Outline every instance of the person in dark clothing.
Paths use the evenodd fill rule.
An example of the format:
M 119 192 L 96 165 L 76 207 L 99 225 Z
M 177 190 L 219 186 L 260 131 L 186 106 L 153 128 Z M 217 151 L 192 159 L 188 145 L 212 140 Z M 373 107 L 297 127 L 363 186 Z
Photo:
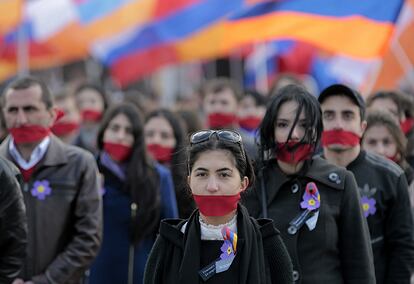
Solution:
M 173 179 L 179 213 L 179 217 L 184 219 L 189 217 L 195 208 L 194 201 L 188 191 L 185 180 L 186 174 L 186 141 L 184 133 L 185 131 L 183 123 L 176 114 L 166 109 L 158 109 L 146 115 L 144 130 L 145 141 L 148 151 L 153 157 L 157 161 L 171 170 Z
M 315 97 L 302 87 L 297 85 L 289 85 L 282 88 L 272 96 L 262 123 L 259 129 L 261 146 L 258 165 L 259 173 L 255 190 L 248 191 L 243 201 L 252 217 L 268 217 L 274 220 L 276 227 L 280 229 L 282 237 L 289 251 L 294 267 L 293 276 L 295 283 L 309 284 L 322 283 L 375 283 L 374 269 L 367 225 L 360 205 L 356 182 L 352 174 L 345 170 L 330 164 L 318 157 L 312 157 L 322 131 L 321 110 Z
M 89 284 L 110 284 L 117 283 L 122 284 L 131 283 L 138 284 L 142 283 L 145 264 L 149 253 L 154 243 L 160 220 L 166 218 L 177 218 L 178 214 L 172 179 L 169 170 L 151 159 L 147 153 L 144 139 L 143 122 L 136 107 L 131 104 L 124 103 L 115 105 L 106 112 L 98 133 L 98 149 L 100 150 L 98 158 L 98 167 L 104 178 L 103 207 L 103 241 L 101 249 L 90 269 Z
M 144 279 L 144 283 L 264 283 L 292 283 L 292 264 L 285 246 L 271 220 L 256 220 L 250 217 L 246 209 L 239 203 L 240 195 L 254 179 L 253 169 L 244 149 L 240 133 L 228 130 L 217 131 L 211 130 L 203 130 L 192 135 L 188 163 L 188 183 L 198 208 L 188 220 L 164 220 L 161 224 L 160 233 L 152 250 L 147 263 Z
M 0 240 L 0 283 L 10 284 L 19 274 L 23 264 L 26 253 L 27 237 L 27 221 L 23 197 L 19 183 L 17 178 L 20 174 L 17 169 L 12 163 L 1 157 L 0 158 Z
M 324 131 L 322 137 L 324 156 L 328 161 L 340 166 L 344 167 L 353 173 L 357 182 L 361 198 L 361 203 L 369 228 L 374 259 L 377 284 L 404 283 L 409 283 L 414 263 L 414 255 L 413 222 L 407 188 L 407 181 L 401 168 L 387 159 L 378 155 L 361 150 L 360 139 L 366 127 L 365 114 L 365 104 L 361 96 L 354 90 L 344 85 L 335 84 L 322 91 L 318 99 L 322 107 Z

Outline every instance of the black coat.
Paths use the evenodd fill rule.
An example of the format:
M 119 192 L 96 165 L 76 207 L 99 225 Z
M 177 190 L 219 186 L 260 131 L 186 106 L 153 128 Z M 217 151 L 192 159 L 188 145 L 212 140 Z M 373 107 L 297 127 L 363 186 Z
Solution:
M 281 235 L 288 249 L 294 265 L 294 279 L 299 283 L 307 284 L 326 283 L 375 283 L 372 251 L 369 242 L 369 234 L 366 221 L 361 208 L 357 188 L 354 177 L 350 172 L 330 164 L 320 158 L 315 158 L 306 162 L 300 174 L 293 176 L 287 176 L 280 170 L 276 160 L 271 160 L 266 164 L 263 172 L 266 197 L 265 201 L 269 219 L 273 219 L 277 228 L 281 231 Z M 294 235 L 288 233 L 289 222 L 304 210 L 300 206 L 307 182 L 316 182 L 320 195 L 320 201 L 319 216 L 315 227 L 311 232 L 306 224 Z M 262 216 L 262 197 L 260 185 L 263 177 L 259 176 L 255 189 L 248 190 L 242 200 L 253 217 Z
M 187 221 L 181 220 L 162 220 L 160 228 L 160 233 L 149 256 L 144 276 L 144 284 L 165 283 L 178 283 L 182 284 L 209 283 L 292 283 L 292 264 L 287 251 L 280 237 L 271 220 L 261 220 L 257 221 L 249 217 L 248 212 L 243 206 L 239 206 L 237 219 L 238 241 L 236 256 L 229 270 L 214 276 L 205 283 L 197 273 L 203 267 L 200 263 L 204 256 L 200 255 L 202 244 L 200 237 L 199 213 L 197 209 Z M 229 276 L 227 281 L 220 281 L 216 279 L 225 279 L 232 269 L 238 271 Z M 185 233 L 181 233 L 181 227 L 187 222 Z M 233 279 L 234 275 L 238 275 L 239 279 Z
M 404 172 L 394 163 L 382 157 L 372 153 L 361 151 L 358 157 L 346 167 L 354 173 L 361 195 L 366 198 L 375 200 L 375 212 L 367 216 L 367 220 L 370 232 L 375 265 L 377 284 L 387 283 L 388 284 L 393 283 L 397 284 L 410 283 L 410 279 L 414 263 L 414 230 L 408 191 L 407 183 Z
M 23 265 L 24 258 L 26 254 L 27 234 L 27 222 L 25 208 L 23 198 L 20 187 L 15 176 L 20 175 L 17 169 L 9 162 L 0 157 L 0 283 L 11 283 L 18 275 Z

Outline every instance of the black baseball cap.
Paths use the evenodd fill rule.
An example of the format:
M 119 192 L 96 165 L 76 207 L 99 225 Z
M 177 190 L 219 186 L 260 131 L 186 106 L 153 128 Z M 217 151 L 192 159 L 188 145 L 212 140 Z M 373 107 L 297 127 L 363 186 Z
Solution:
M 350 98 L 356 105 L 360 108 L 361 118 L 364 118 L 365 114 L 365 109 L 366 107 L 365 102 L 362 96 L 355 90 L 345 85 L 341 84 L 335 84 L 323 89 L 318 98 L 319 103 L 322 104 L 325 99 L 331 96 L 338 95 L 343 95 Z

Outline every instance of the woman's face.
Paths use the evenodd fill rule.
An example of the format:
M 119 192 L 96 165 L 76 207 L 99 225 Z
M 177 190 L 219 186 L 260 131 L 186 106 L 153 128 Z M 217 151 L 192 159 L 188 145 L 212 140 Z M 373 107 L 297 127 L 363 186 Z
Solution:
M 296 101 L 288 101 L 283 103 L 279 109 L 276 121 L 275 126 L 274 132 L 275 142 L 279 143 L 283 143 L 287 141 L 289 134 L 294 123 L 295 119 L 297 113 L 298 105 Z M 307 126 L 305 114 L 303 110 L 299 117 L 299 119 L 294 128 L 292 132 L 290 140 L 293 141 L 300 141 L 304 137 L 306 124 Z
M 163 117 L 154 117 L 146 122 L 144 129 L 145 141 L 147 145 L 152 144 L 157 144 L 166 147 L 174 148 L 176 145 L 176 138 L 175 140 L 173 129 L 167 120 Z
M 91 110 L 103 112 L 104 110 L 104 102 L 101 96 L 96 90 L 92 89 L 85 89 L 78 93 L 76 97 L 78 106 L 80 111 L 88 109 L 89 110 Z
M 104 132 L 103 141 L 106 142 L 120 144 L 127 146 L 132 146 L 134 142 L 134 139 L 132 131 L 132 125 L 128 117 L 124 114 L 120 113 L 113 118 L 109 123 L 107 127 Z
M 196 195 L 234 195 L 246 189 L 249 182 L 247 177 L 241 178 L 240 174 L 235 165 L 235 160 L 232 154 L 226 150 L 209 150 L 200 154 L 194 164 L 188 180 L 192 193 Z
M 395 140 L 387 128 L 383 125 L 375 125 L 370 127 L 365 131 L 364 136 L 362 141 L 362 145 L 365 150 L 373 152 L 386 157 L 394 157 L 397 153 L 397 145 Z

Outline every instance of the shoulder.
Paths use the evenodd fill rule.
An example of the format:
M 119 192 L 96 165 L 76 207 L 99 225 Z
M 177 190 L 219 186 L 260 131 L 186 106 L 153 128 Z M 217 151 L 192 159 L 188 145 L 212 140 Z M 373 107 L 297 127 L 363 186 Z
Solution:
M 155 168 L 157 172 L 160 176 L 161 177 L 171 176 L 171 171 L 166 167 L 158 163 L 155 163 Z
M 392 176 L 398 177 L 404 174 L 403 170 L 395 163 L 383 157 L 376 154 L 370 152 L 366 152 L 364 159 L 364 161 L 366 165 L 377 170 L 381 172 L 381 174 L 394 175 Z
M 182 247 L 183 243 L 182 241 L 184 237 L 184 233 L 182 231 L 181 233 L 181 228 L 186 222 L 186 220 L 180 219 L 165 219 L 160 222 L 159 236 L 161 237 L 166 241 L 176 246 Z
M 340 190 L 345 189 L 346 185 L 345 181 L 353 174 L 343 167 L 339 167 L 330 163 L 321 157 L 317 156 L 312 158 L 310 167 L 306 175 L 311 178 L 332 188 Z

